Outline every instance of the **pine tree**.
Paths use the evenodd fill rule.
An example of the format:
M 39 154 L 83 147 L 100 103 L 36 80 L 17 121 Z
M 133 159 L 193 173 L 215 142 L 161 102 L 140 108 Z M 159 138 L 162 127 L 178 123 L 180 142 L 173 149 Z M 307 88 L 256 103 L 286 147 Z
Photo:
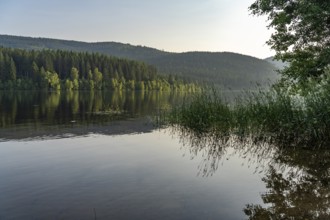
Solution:
M 16 70 L 16 66 L 14 61 L 12 57 L 10 60 L 9 67 L 9 80 L 15 81 L 16 79 L 16 75 L 17 71 Z
M 95 83 L 95 86 L 99 89 L 103 88 L 102 87 L 102 81 L 103 77 L 102 73 L 97 69 L 99 68 L 95 68 L 93 72 L 93 79 Z
M 70 77 L 72 81 L 73 88 L 74 90 L 78 90 L 79 88 L 79 83 L 78 81 L 79 77 L 79 73 L 77 68 L 73 67 L 71 68 Z
M 3 53 L 0 51 L 0 80 L 5 80 L 5 62 Z
M 31 69 L 32 69 L 32 72 L 33 78 L 36 82 L 37 81 L 40 79 L 40 73 L 39 68 L 35 61 L 33 61 Z

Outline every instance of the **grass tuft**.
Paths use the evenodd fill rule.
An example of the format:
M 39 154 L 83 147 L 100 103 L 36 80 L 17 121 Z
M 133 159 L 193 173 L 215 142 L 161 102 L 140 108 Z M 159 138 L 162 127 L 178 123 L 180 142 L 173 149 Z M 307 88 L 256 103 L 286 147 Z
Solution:
M 305 97 L 293 96 L 276 90 L 266 91 L 261 91 L 245 94 L 243 98 L 239 98 L 233 103 L 227 102 L 220 92 L 213 89 L 208 90 L 204 90 L 200 93 L 196 94 L 190 99 L 173 109 L 162 119 L 169 125 L 191 130 L 198 133 L 215 133 L 217 136 L 225 138 L 232 135 L 242 138 L 251 138 L 255 141 L 265 141 L 282 146 L 289 147 L 303 146 L 304 147 L 330 147 L 330 92 L 326 91 L 315 93 L 311 93 Z

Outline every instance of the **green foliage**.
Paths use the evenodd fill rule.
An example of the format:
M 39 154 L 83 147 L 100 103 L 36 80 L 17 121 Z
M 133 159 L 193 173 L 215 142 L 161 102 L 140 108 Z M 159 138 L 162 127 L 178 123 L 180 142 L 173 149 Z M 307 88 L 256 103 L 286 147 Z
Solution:
M 198 88 L 194 84 L 185 82 L 181 80 L 172 80 L 170 85 L 164 77 L 157 75 L 156 69 L 143 63 L 110 57 L 98 54 L 77 53 L 71 52 L 46 50 L 42 51 L 27 51 L 18 49 L 0 48 L 0 71 L 1 89 L 46 89 L 57 90 L 61 89 L 70 90 L 76 90 L 80 89 L 87 90 L 117 89 L 140 90 L 163 90 L 176 89 L 179 87 L 193 89 Z M 21 84 L 27 82 L 28 87 Z
M 78 79 L 74 79 L 72 83 L 73 84 L 73 88 L 71 89 L 75 90 L 79 90 L 79 83 Z
M 0 80 L 5 80 L 4 75 L 5 77 L 5 62 L 3 53 L 0 51 Z
M 70 74 L 70 78 L 73 82 L 73 80 L 78 80 L 79 78 L 79 72 L 77 68 L 73 67 L 72 66 Z
M 134 90 L 135 88 L 135 81 L 133 80 L 128 80 L 130 81 L 126 82 L 126 88 L 130 90 Z
M 95 68 L 93 72 L 93 80 L 95 84 L 95 87 L 98 89 L 102 89 L 102 82 L 103 76 L 101 72 L 100 72 L 98 68 Z
M 224 133 L 230 132 L 231 128 L 229 124 L 233 125 L 233 120 L 232 113 L 222 98 L 221 95 L 217 94 L 214 89 L 212 92 L 205 91 L 205 90 L 200 93 L 195 94 L 192 98 L 192 100 L 185 100 L 179 108 L 174 108 L 172 113 L 170 114 L 169 121 L 176 124 L 188 129 L 198 130 L 198 132 L 211 132 L 215 129 L 221 129 Z
M 191 100 L 187 100 L 180 106 L 174 109 L 169 115 L 166 120 L 170 124 L 192 130 L 201 133 L 209 132 L 222 137 L 227 137 L 230 135 L 235 135 L 241 138 L 252 138 L 255 142 L 264 141 L 287 147 L 291 146 L 320 147 L 328 147 L 330 143 L 330 87 L 326 90 L 310 93 L 304 97 L 300 96 L 291 96 L 288 94 L 274 90 L 269 92 L 265 92 L 261 91 L 248 95 L 248 99 L 239 100 L 234 104 L 225 102 L 220 93 L 205 91 L 197 95 Z
M 87 86 L 88 90 L 93 90 L 95 88 L 95 84 L 93 80 L 88 80 L 88 88 Z
M 32 67 L 31 72 L 32 70 L 32 76 L 35 81 L 38 81 L 38 79 L 40 76 L 40 71 L 38 66 L 34 60 L 32 63 Z
M 9 78 L 9 80 L 14 81 L 16 80 L 16 71 L 17 73 L 15 63 L 13 59 L 11 57 L 8 70 Z
M 15 81 L 16 79 L 16 75 L 17 71 L 15 63 L 12 57 L 11 57 L 7 54 L 0 53 L 0 79 L 4 80 L 5 81 Z
M 328 0 L 290 1 L 266 0 L 257 0 L 249 8 L 254 15 L 267 15 L 270 22 L 268 27 L 276 30 L 267 42 L 276 52 L 275 58 L 290 63 L 284 70 L 280 71 L 282 75 L 282 79 L 281 85 L 293 90 L 304 89 L 304 87 L 309 80 L 317 80 L 324 74 L 330 63 L 330 40 L 329 36 L 330 30 L 330 3 Z
M 53 72 L 47 71 L 43 77 L 44 77 L 43 80 L 47 85 L 48 83 L 48 88 L 51 89 L 56 90 L 60 90 L 60 80 L 57 73 L 55 72 Z
M 64 86 L 65 90 L 72 90 L 73 88 L 73 84 L 71 80 L 67 79 L 66 78 Z

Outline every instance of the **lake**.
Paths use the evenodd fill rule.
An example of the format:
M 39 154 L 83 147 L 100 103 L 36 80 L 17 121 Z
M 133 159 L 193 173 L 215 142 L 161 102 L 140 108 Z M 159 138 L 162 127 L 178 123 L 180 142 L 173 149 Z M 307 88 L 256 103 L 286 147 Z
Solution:
M 160 112 L 180 104 L 184 100 L 185 94 L 179 93 L 143 92 L 68 92 L 55 93 L 54 92 L 0 92 L 0 219 L 246 219 L 250 218 L 261 219 L 271 216 L 275 219 L 327 219 L 330 215 L 330 152 L 325 150 L 315 151 L 308 149 L 284 149 L 264 143 L 241 142 L 232 137 L 225 139 L 213 136 L 203 136 L 175 127 L 157 127 L 155 121 Z

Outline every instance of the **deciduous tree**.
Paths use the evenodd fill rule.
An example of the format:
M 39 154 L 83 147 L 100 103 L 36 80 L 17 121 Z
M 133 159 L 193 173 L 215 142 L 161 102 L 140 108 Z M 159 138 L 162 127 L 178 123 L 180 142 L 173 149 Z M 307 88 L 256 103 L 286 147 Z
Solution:
M 289 63 L 288 67 L 281 71 L 283 85 L 287 85 L 296 88 L 302 88 L 308 81 L 315 80 L 319 80 L 329 67 L 330 61 L 330 0 L 256 0 L 248 9 L 255 15 L 267 15 L 269 23 L 268 27 L 274 29 L 274 32 L 266 43 L 277 52 L 275 58 Z

